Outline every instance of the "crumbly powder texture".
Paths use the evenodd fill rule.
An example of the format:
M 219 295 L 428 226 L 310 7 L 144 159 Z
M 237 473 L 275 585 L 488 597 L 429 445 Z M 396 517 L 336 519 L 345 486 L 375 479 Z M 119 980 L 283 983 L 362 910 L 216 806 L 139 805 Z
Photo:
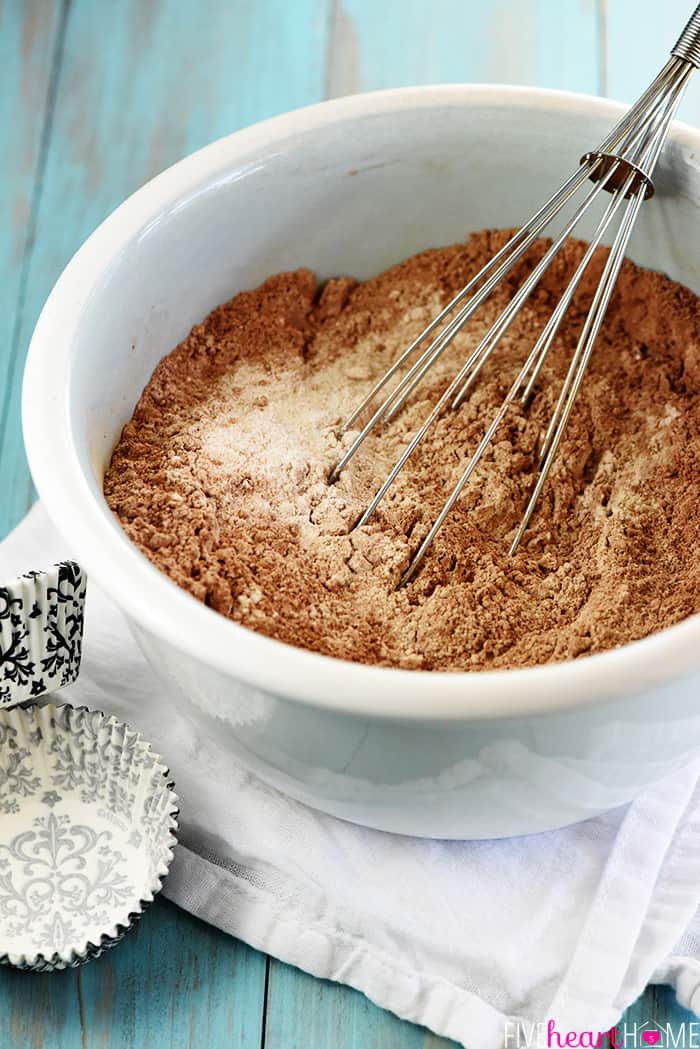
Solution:
M 585 279 L 542 371 L 530 409 L 512 408 L 413 581 L 400 590 L 395 587 L 543 327 L 585 245 L 568 243 L 500 344 L 460 409 L 441 416 L 388 493 L 368 526 L 351 528 L 450 379 L 543 252 L 541 242 L 472 320 L 394 421 L 370 436 L 335 485 L 326 478 L 355 433 L 337 437 L 339 425 L 405 346 L 506 239 L 505 232 L 484 231 L 453 247 L 426 251 L 362 284 L 344 276 L 320 286 L 308 269 L 279 274 L 219 307 L 158 365 L 114 451 L 103 490 L 128 536 L 153 563 L 187 591 L 222 614 L 270 637 L 346 660 L 422 670 L 475 670 L 526 666 L 576 658 L 640 638 L 700 611 L 700 300 L 676 282 L 626 262 L 550 477 L 518 553 L 511 559 L 507 551 L 535 480 L 538 445 L 549 420 L 606 254 L 601 250 Z

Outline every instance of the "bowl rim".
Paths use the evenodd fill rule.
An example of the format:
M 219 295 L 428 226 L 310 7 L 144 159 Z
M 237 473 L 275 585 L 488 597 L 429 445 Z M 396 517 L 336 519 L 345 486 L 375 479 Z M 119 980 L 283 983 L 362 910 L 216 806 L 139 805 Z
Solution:
M 221 177 L 230 177 L 252 153 L 259 155 L 302 132 L 377 113 L 431 106 L 491 105 L 569 111 L 614 119 L 627 108 L 622 103 L 574 92 L 495 84 L 449 84 L 389 89 L 331 100 L 282 114 L 223 137 L 184 158 L 141 187 L 105 219 L 79 249 L 60 276 L 43 309 L 31 341 L 24 374 L 22 412 L 25 445 L 35 485 L 56 527 L 80 555 L 80 560 L 133 623 L 204 664 L 261 690 L 328 710 L 374 718 L 448 722 L 544 715 L 619 699 L 692 674 L 700 668 L 700 614 L 636 642 L 580 659 L 520 669 L 470 672 L 417 671 L 365 665 L 318 654 L 264 636 L 231 621 L 200 603 L 157 569 L 130 543 L 106 504 L 100 505 L 81 465 L 73 437 L 70 402 L 73 338 L 86 302 L 99 291 L 101 279 L 126 245 L 175 206 Z M 700 154 L 700 132 L 677 121 L 670 132 L 673 140 Z

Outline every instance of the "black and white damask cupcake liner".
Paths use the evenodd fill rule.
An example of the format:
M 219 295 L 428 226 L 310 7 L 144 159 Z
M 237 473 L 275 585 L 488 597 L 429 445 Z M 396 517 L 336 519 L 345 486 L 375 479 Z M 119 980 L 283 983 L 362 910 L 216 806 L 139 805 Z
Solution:
M 0 709 L 35 700 L 73 682 L 78 676 L 81 656 L 86 578 L 82 569 L 75 562 L 67 561 L 55 565 L 47 571 L 31 571 L 0 587 Z

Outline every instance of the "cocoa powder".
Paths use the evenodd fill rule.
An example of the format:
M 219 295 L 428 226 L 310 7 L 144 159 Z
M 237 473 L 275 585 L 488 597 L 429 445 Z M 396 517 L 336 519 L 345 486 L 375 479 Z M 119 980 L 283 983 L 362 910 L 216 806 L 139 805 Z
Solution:
M 105 496 L 127 534 L 154 564 L 190 593 L 231 619 L 273 638 L 347 660 L 423 670 L 473 670 L 522 666 L 578 657 L 635 640 L 700 611 L 700 516 L 697 493 L 700 459 L 700 307 L 695 295 L 667 278 L 626 261 L 584 383 L 538 508 L 515 558 L 507 550 L 536 477 L 537 445 L 549 419 L 606 255 L 599 251 L 545 365 L 528 412 L 515 405 L 412 582 L 398 591 L 395 585 L 461 472 L 561 293 L 585 246 L 569 242 L 505 336 L 464 405 L 436 423 L 367 526 L 353 531 L 352 526 L 447 383 L 545 248 L 541 242 L 468 325 L 395 421 L 368 439 L 335 485 L 327 484 L 328 473 L 354 434 L 336 437 L 338 425 L 401 350 L 504 241 L 506 233 L 486 230 L 453 247 L 424 252 L 362 284 L 344 276 L 320 287 L 308 269 L 277 275 L 219 307 L 158 365 L 121 437 L 104 481 Z

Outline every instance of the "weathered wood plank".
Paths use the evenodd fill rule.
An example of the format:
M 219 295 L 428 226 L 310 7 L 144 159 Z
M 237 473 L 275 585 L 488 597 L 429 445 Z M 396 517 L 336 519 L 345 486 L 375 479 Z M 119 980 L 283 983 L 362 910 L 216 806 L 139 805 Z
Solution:
M 0 1046 L 18 1049 L 131 1049 L 150 1046 L 159 1049 L 260 1049 L 266 966 L 265 957 L 161 899 L 156 901 L 136 928 L 117 947 L 82 968 L 51 974 L 24 973 L 0 969 Z
M 6 456 L 0 455 L 0 477 L 5 481 L 8 465 L 23 461 L 21 436 L 17 427 L 3 440 L 2 419 L 8 413 L 21 370 L 17 344 L 18 315 L 25 292 L 28 262 L 34 233 L 32 212 L 41 178 L 50 119 L 53 80 L 58 64 L 64 13 L 62 0 L 10 0 L 0 6 L 0 67 L 2 82 L 0 93 L 0 124 L 3 146 L 3 190 L 0 194 L 0 447 L 6 448 Z M 6 488 L 0 503 L 0 536 L 4 535 L 10 520 L 6 519 Z M 16 500 L 20 513 L 25 507 L 25 492 Z M 9 500 L 16 503 L 13 492 Z
M 601 85 L 600 9 L 596 0 L 568 0 L 562 5 L 546 0 L 500 0 L 478 3 L 455 0 L 385 0 L 380 4 L 367 0 L 335 0 L 327 81 L 329 96 L 408 84 L 459 81 L 521 83 L 597 93 Z
M 376 1007 L 363 995 L 346 987 L 317 979 L 298 970 L 271 960 L 267 1001 L 264 1049 L 384 1049 L 456 1049 L 455 1043 L 439 1038 Z
M 675 1034 L 682 1025 L 686 1025 L 686 1033 L 685 1046 L 690 1045 L 690 1031 L 689 1024 L 693 1023 L 697 1038 L 698 1020 L 695 1014 L 679 1005 L 674 992 L 670 987 L 659 986 L 647 989 L 646 996 L 652 991 L 655 1002 L 655 1018 L 664 1029 L 668 1023 Z
M 628 1045 L 644 1046 L 641 1031 L 660 1027 L 664 1031 L 672 1032 L 673 1038 L 668 1038 L 661 1034 L 661 1046 L 677 1045 L 681 1049 L 691 1046 L 697 1039 L 697 1017 L 679 1005 L 671 988 L 662 986 L 650 986 L 640 998 L 627 1011 L 620 1022 L 620 1043 L 625 1032 L 623 1025 L 627 1025 Z M 694 1024 L 695 1033 L 691 1039 L 690 1023 Z M 635 1025 L 640 1035 L 634 1040 Z

